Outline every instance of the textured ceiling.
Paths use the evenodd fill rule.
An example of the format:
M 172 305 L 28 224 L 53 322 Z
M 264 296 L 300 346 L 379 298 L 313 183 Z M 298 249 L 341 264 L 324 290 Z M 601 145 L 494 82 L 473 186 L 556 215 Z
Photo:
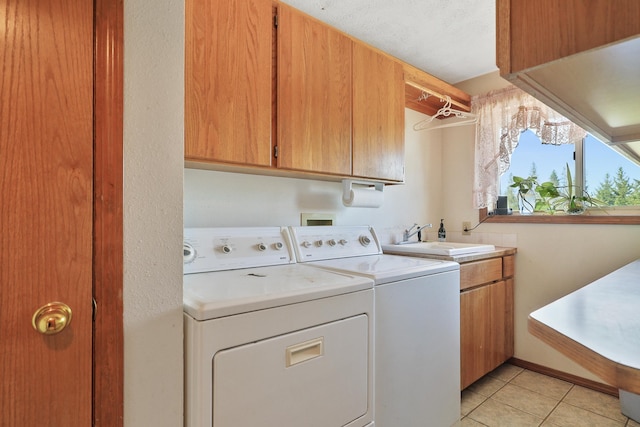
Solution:
M 452 84 L 495 71 L 495 0 L 285 0 L 284 2 L 355 37 L 447 82 Z

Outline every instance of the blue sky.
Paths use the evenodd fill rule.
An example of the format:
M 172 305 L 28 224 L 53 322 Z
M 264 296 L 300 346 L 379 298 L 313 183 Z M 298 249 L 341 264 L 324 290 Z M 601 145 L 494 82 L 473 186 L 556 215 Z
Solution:
M 554 169 L 560 178 L 564 178 L 565 163 L 573 164 L 573 144 L 556 146 L 541 144 L 538 138 L 532 132 L 526 131 L 520 138 L 519 144 L 512 156 L 510 169 L 501 178 L 501 189 L 507 188 L 510 182 L 510 175 L 525 177 L 530 175 L 533 161 L 535 165 L 539 182 L 546 182 Z M 606 172 L 613 178 L 621 165 L 630 179 L 640 179 L 640 167 L 611 148 L 589 135 L 585 146 L 587 187 L 590 191 L 594 191 L 604 179 Z

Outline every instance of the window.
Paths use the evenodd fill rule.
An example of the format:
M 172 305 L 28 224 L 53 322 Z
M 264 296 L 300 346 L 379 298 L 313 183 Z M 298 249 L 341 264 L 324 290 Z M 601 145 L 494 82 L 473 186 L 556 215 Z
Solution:
M 589 193 L 609 206 L 640 206 L 640 166 L 622 155 L 609 146 L 588 135 L 583 144 L 584 155 L 585 187 Z
M 559 186 L 567 185 L 566 166 L 568 164 L 575 185 L 584 188 L 590 196 L 605 203 L 605 210 L 614 210 L 618 216 L 625 209 L 620 206 L 640 208 L 640 166 L 613 149 L 590 135 L 578 143 L 556 145 L 542 144 L 537 136 L 528 129 L 520 135 L 519 142 L 511 157 L 510 167 L 500 178 L 501 195 L 507 195 L 509 204 L 515 213 L 518 209 L 516 190 L 510 187 L 514 176 L 527 177 L 536 175 L 538 182 L 550 181 Z
M 473 205 L 479 209 L 480 221 L 513 223 L 640 224 L 640 161 L 636 158 L 632 161 L 626 160 L 624 145 L 615 150 L 590 136 L 583 130 L 542 103 L 514 86 L 505 88 L 472 97 L 472 112 L 478 116 L 476 135 L 473 198 Z M 582 215 L 490 215 L 500 194 L 509 196 L 509 191 L 516 191 L 509 187 L 513 176 L 527 177 L 536 174 L 538 183 L 550 181 L 567 190 L 567 164 L 575 186 L 586 190 L 592 198 L 601 197 L 606 204 L 603 208 L 590 208 Z M 547 213 L 559 212 L 559 198 L 553 195 L 554 187 L 548 185 L 544 187 L 548 197 L 538 204 L 540 209 L 546 208 Z M 582 212 L 581 208 L 574 198 L 567 196 L 562 202 L 562 210 Z M 510 206 L 517 212 L 518 208 L 513 199 Z

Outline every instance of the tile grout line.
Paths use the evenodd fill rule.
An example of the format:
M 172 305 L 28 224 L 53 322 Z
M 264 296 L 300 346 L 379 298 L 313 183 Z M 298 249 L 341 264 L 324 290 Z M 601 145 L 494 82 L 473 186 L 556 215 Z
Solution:
M 571 388 L 569 390 L 561 400 L 561 402 L 567 405 L 578 409 L 583 410 L 595 415 L 611 420 L 615 422 L 620 422 L 620 421 L 603 414 L 596 412 L 595 412 L 589 408 L 580 406 L 566 402 L 564 400 L 568 395 L 571 390 L 575 387 L 577 387 L 577 385 L 573 384 Z M 626 420 L 624 422 L 624 426 L 622 427 L 626 427 L 629 422 L 629 417 L 625 416 Z
M 473 412 L 477 411 L 481 406 L 486 404 L 489 400 L 509 407 L 522 413 L 530 415 L 543 420 L 537 425 L 540 426 L 549 421 L 551 417 L 558 409 L 561 403 L 574 408 L 585 411 L 599 417 L 618 423 L 622 427 L 630 427 L 631 423 L 631 419 L 625 416 L 625 420 L 622 421 L 611 417 L 612 414 L 607 415 L 596 412 L 589 408 L 567 402 L 566 400 L 572 391 L 576 390 L 577 385 L 567 381 L 569 387 L 557 401 L 553 407 L 546 416 L 541 417 L 502 401 L 495 398 L 495 395 L 509 385 L 520 388 L 547 398 L 555 400 L 557 399 L 534 390 L 529 389 L 513 383 L 514 380 L 529 370 L 524 368 L 511 377 L 505 380 L 506 376 L 495 376 L 488 374 L 488 376 L 494 380 L 499 382 L 499 387 L 486 395 L 474 392 L 482 398 L 480 403 L 476 405 L 465 415 L 460 418 L 460 422 L 465 418 L 484 426 L 490 427 L 471 416 Z
M 564 399 L 575 386 L 575 384 L 571 384 L 571 386 L 558 402 L 556 404 L 552 410 L 545 416 L 541 424 L 540 425 L 544 424 L 553 413 L 559 406 L 563 401 Z

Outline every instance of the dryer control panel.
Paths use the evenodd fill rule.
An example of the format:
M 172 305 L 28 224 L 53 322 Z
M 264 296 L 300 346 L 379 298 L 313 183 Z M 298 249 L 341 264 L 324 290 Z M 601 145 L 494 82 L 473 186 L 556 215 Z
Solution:
M 295 263 L 295 259 L 288 230 L 286 227 L 246 227 L 240 228 L 224 227 L 216 228 L 184 228 L 183 258 L 184 274 L 276 265 Z

